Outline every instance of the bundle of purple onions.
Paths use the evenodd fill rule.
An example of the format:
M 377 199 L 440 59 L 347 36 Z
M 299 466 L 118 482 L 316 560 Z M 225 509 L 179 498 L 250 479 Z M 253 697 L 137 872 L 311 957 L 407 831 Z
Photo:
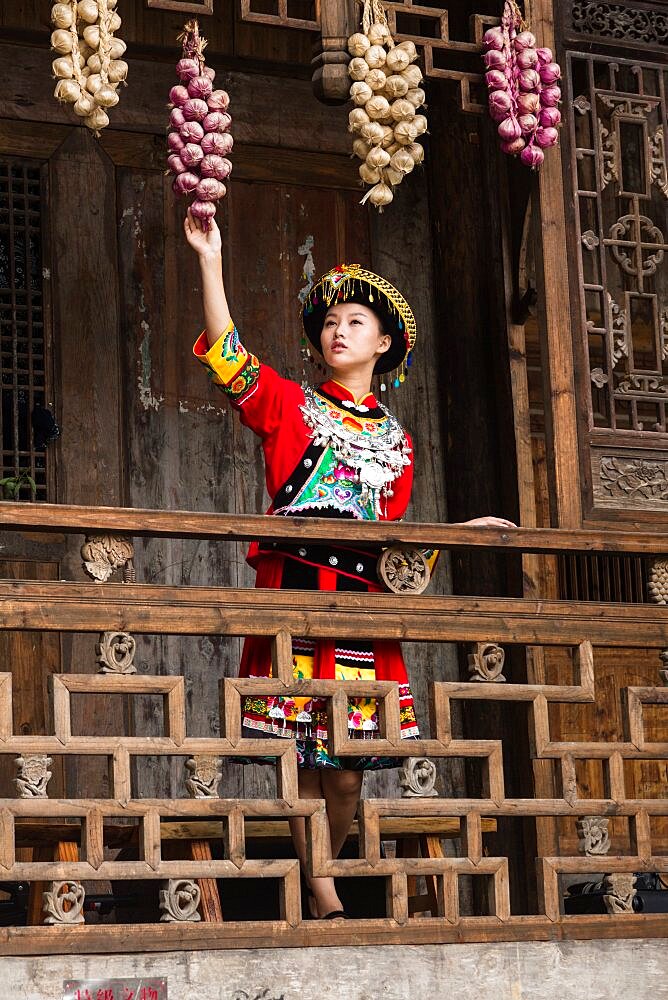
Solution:
M 497 122 L 502 151 L 510 155 L 518 155 L 525 165 L 537 170 L 544 160 L 544 149 L 556 145 L 561 115 L 557 106 L 561 99 L 560 81 L 561 71 L 549 48 L 537 48 L 535 36 L 525 28 L 520 11 L 513 0 L 506 0 L 501 25 L 488 30 L 483 37 L 485 48 L 486 81 L 489 91 L 489 108 L 492 119 Z
M 226 194 L 225 182 L 233 169 L 228 156 L 233 147 L 233 139 L 229 131 L 231 117 L 228 112 L 229 96 L 223 89 L 214 89 L 215 70 L 205 65 L 203 53 L 207 41 L 200 37 L 197 20 L 187 23 L 179 40 L 183 39 L 183 54 L 175 69 L 181 82 L 170 90 L 170 113 L 168 141 L 169 152 L 168 161 L 169 171 L 175 175 L 173 190 L 179 196 L 195 195 L 190 207 L 193 216 L 201 222 L 205 230 L 209 228 L 216 211 L 216 202 Z

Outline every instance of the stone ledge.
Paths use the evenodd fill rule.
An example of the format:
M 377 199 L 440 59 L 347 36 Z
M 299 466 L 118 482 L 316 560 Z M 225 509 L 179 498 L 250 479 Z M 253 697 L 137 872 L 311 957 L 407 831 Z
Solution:
M 31 1000 L 62 1000 L 62 982 L 67 978 L 168 977 L 169 1000 L 188 1000 L 200 996 L 212 1000 L 408 1000 L 446 997 L 451 1000 L 612 1000 L 667 997 L 665 940 L 597 940 L 588 941 L 406 946 L 385 946 L 373 948 L 273 949 L 184 952 L 121 956 L 51 956 L 39 958 L 0 958 L 0 977 L 4 985 L 2 996 Z

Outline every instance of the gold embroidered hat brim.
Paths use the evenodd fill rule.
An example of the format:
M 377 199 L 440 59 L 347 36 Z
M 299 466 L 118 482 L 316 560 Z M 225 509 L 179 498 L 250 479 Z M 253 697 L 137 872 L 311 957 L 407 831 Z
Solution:
M 366 305 L 380 316 L 385 331 L 391 338 L 391 348 L 376 362 L 375 373 L 381 374 L 393 371 L 408 362 L 416 340 L 416 326 L 413 313 L 404 296 L 387 280 L 357 264 L 341 264 L 331 269 L 316 282 L 304 300 L 302 311 L 302 320 L 305 333 L 312 345 L 321 354 L 320 340 L 326 314 L 331 306 L 346 302 L 355 302 Z

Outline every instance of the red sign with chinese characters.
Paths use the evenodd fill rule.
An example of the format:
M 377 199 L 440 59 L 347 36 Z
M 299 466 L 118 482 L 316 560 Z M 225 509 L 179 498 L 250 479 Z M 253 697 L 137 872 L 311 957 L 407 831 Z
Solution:
M 168 1000 L 167 979 L 124 978 L 109 980 L 87 980 L 65 981 L 63 985 L 63 1000 Z

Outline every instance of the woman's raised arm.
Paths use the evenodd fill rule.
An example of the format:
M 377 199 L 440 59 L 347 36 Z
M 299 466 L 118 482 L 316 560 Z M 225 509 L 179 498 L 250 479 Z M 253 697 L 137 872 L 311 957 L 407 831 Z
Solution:
M 231 321 L 230 311 L 226 297 L 223 279 L 222 264 L 222 243 L 219 229 L 215 221 L 211 219 L 209 230 L 205 232 L 200 222 L 188 211 L 184 224 L 186 239 L 198 256 L 202 278 L 204 318 L 208 344 L 210 348 L 227 329 Z

